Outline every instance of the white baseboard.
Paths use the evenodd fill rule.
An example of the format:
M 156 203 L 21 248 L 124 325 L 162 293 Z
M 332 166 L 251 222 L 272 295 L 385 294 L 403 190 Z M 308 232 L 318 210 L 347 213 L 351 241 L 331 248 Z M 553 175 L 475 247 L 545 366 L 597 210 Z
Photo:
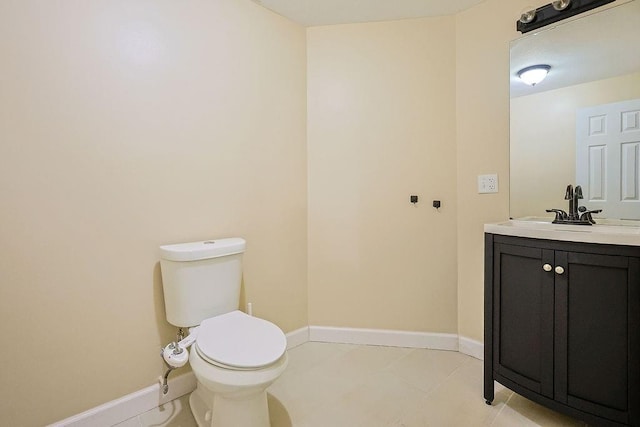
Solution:
M 463 336 L 459 336 L 459 352 L 470 356 L 480 360 L 484 360 L 484 345 L 483 343 Z
M 483 359 L 483 343 L 453 334 L 367 329 L 309 326 L 287 333 L 287 349 L 293 348 L 310 341 L 321 342 L 387 346 L 458 351 L 481 360 Z M 53 424 L 47 427 L 83 427 L 112 426 L 144 413 L 172 400 L 176 399 L 195 390 L 196 380 L 192 371 L 169 380 L 169 392 L 165 397 L 161 394 L 159 382 L 143 389 Z
M 190 372 L 169 380 L 169 392 L 166 396 L 162 395 L 159 383 L 104 404 L 74 416 L 50 425 L 49 427 L 83 427 L 112 426 L 153 409 L 165 403 L 176 399 L 193 391 L 196 386 L 196 379 L 192 372 Z
M 303 344 L 309 341 L 309 327 L 304 327 L 291 332 L 286 334 L 287 342 L 287 349 L 293 348 Z
M 309 326 L 309 341 L 356 344 L 390 346 L 414 348 L 426 348 L 433 349 L 458 351 L 458 336 L 454 334 L 415 332 L 390 330 L 368 329 Z

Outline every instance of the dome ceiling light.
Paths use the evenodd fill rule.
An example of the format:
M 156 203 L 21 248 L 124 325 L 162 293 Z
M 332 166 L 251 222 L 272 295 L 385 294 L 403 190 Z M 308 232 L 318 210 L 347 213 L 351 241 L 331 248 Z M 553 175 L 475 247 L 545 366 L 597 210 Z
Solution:
M 540 82 L 545 79 L 551 67 L 545 64 L 540 64 L 527 67 L 521 70 L 517 73 L 519 78 L 525 83 L 531 86 L 534 86 Z

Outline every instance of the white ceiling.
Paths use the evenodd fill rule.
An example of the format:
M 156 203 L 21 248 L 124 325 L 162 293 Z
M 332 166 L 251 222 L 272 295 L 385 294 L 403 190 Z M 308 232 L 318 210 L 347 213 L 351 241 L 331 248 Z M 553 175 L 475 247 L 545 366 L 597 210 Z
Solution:
M 279 14 L 305 26 L 313 26 L 352 23 L 393 20 L 434 16 L 440 16 L 454 14 L 480 3 L 485 0 L 252 0 L 255 2 Z

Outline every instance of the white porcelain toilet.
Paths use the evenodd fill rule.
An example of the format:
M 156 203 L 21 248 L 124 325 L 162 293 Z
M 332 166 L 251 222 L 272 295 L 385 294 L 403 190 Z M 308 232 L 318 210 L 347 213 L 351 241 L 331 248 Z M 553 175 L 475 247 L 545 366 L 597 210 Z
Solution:
M 280 376 L 287 366 L 286 338 L 281 329 L 271 322 L 248 315 L 238 310 L 242 273 L 242 256 L 247 243 L 239 237 L 218 240 L 161 246 L 161 266 L 167 321 L 178 327 L 189 327 L 192 335 L 197 336 L 188 359 L 197 380 L 197 389 L 190 395 L 190 405 L 198 426 L 233 427 L 266 427 L 270 426 L 267 402 L 266 388 Z

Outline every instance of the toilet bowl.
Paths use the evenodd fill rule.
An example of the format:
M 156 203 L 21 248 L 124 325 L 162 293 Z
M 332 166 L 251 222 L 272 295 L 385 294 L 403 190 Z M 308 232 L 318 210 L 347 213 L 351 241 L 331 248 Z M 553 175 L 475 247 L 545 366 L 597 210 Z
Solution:
M 189 361 L 197 380 L 197 388 L 190 397 L 190 405 L 195 419 L 199 426 L 234 427 L 266 427 L 270 426 L 266 390 L 280 375 L 287 367 L 286 338 L 283 332 L 275 325 L 265 320 L 250 316 L 240 311 L 234 311 L 204 320 L 200 325 L 197 339 L 189 357 Z

